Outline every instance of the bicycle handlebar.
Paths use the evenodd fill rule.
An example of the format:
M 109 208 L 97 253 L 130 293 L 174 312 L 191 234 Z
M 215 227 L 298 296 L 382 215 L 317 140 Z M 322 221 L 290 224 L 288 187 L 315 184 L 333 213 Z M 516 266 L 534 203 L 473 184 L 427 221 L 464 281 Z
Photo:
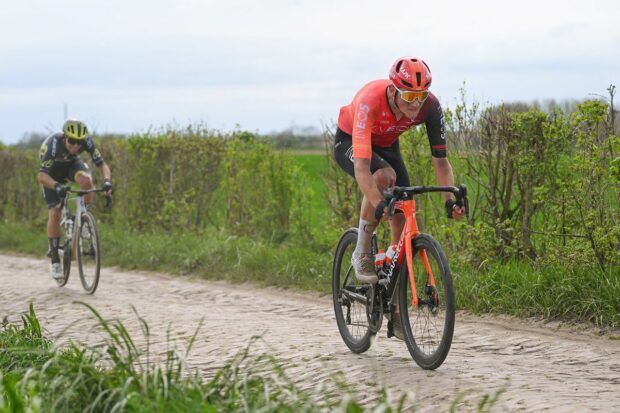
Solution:
M 61 201 L 61 207 L 63 207 L 68 200 L 68 193 L 72 193 L 78 196 L 83 196 L 90 193 L 105 192 L 104 188 L 95 188 L 83 190 L 74 190 L 69 186 L 65 186 L 65 190 L 67 194 Z M 113 199 L 111 195 L 106 195 L 106 202 L 104 206 L 106 209 L 111 207 L 113 203 Z
M 456 199 L 456 204 L 460 207 L 464 207 L 466 215 L 468 215 L 469 209 L 467 194 L 467 190 L 466 185 L 462 184 L 458 186 L 416 186 L 402 187 L 396 186 L 388 188 L 384 191 L 384 196 L 388 203 L 388 216 L 392 216 L 394 212 L 395 202 L 398 201 L 411 199 L 416 195 L 433 192 L 449 192 L 455 195 Z
M 79 196 L 81 196 L 85 195 L 89 193 L 102 192 L 104 192 L 104 189 L 100 188 L 96 188 L 84 190 L 74 190 L 70 188 L 66 188 L 66 192 L 69 193 L 73 193 Z

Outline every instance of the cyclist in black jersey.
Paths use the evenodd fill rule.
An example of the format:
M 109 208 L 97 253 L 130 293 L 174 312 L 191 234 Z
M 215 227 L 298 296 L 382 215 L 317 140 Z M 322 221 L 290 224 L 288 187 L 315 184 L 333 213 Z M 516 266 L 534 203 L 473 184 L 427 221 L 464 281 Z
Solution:
M 63 131 L 51 135 L 43 142 L 40 151 L 40 167 L 37 179 L 43 186 L 44 197 L 48 207 L 48 217 L 47 230 L 51 259 L 51 274 L 54 279 L 62 279 L 64 275 L 61 269 L 58 249 L 60 233 L 60 222 L 61 216 L 60 203 L 65 194 L 64 184 L 70 181 L 77 183 L 81 189 L 89 189 L 93 187 L 92 179 L 88 166 L 79 158 L 82 152 L 87 151 L 103 177 L 103 185 L 106 195 L 110 196 L 112 192 L 111 172 L 97 148 L 85 124 L 77 119 L 70 119 L 64 122 Z M 84 197 L 85 202 L 88 206 L 92 201 L 92 194 Z

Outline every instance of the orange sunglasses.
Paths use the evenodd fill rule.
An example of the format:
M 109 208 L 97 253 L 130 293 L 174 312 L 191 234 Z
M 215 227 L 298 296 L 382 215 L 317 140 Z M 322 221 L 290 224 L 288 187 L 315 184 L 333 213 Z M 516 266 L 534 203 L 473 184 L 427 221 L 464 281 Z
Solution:
M 396 90 L 399 94 L 401 98 L 405 101 L 409 103 L 414 102 L 412 101 L 417 100 L 421 103 L 425 101 L 429 95 L 429 91 L 416 91 L 402 90 L 398 89 L 395 85 L 393 85 Z

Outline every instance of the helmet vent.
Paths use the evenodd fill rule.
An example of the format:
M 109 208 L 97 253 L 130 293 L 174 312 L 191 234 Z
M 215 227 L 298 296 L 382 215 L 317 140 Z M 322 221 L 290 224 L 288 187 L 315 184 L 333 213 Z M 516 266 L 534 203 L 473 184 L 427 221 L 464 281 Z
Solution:
M 418 87 L 421 86 L 421 72 L 416 72 L 416 79 Z

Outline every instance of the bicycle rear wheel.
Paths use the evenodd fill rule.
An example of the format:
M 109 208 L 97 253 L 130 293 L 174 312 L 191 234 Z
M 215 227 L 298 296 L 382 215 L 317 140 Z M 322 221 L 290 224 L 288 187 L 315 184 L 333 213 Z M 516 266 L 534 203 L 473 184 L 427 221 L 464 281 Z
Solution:
M 356 278 L 351 263 L 351 256 L 356 246 L 357 240 L 357 229 L 351 228 L 344 233 L 339 242 L 336 251 L 333 264 L 332 285 L 334 309 L 338 328 L 342 338 L 346 345 L 355 353 L 362 353 L 369 349 L 371 343 L 371 339 L 376 333 L 370 328 L 365 301 L 370 286 L 361 284 Z
M 422 234 L 413 239 L 413 261 L 415 284 L 419 301 L 417 307 L 412 304 L 413 295 L 406 260 L 404 260 L 399 277 L 398 305 L 404 338 L 410 353 L 415 362 L 424 369 L 436 369 L 441 365 L 447 356 L 450 349 L 453 335 L 455 318 L 455 299 L 450 268 L 446 257 L 438 242 L 428 234 Z M 432 273 L 435 283 L 435 287 L 431 286 L 429 282 Z M 429 264 L 428 269 L 423 260 L 425 254 Z
M 82 215 L 80 227 L 75 235 L 78 237 L 77 249 L 78 267 L 81 281 L 84 288 L 89 295 L 94 293 L 98 285 L 100 273 L 100 249 L 98 233 L 94 217 L 88 212 Z

